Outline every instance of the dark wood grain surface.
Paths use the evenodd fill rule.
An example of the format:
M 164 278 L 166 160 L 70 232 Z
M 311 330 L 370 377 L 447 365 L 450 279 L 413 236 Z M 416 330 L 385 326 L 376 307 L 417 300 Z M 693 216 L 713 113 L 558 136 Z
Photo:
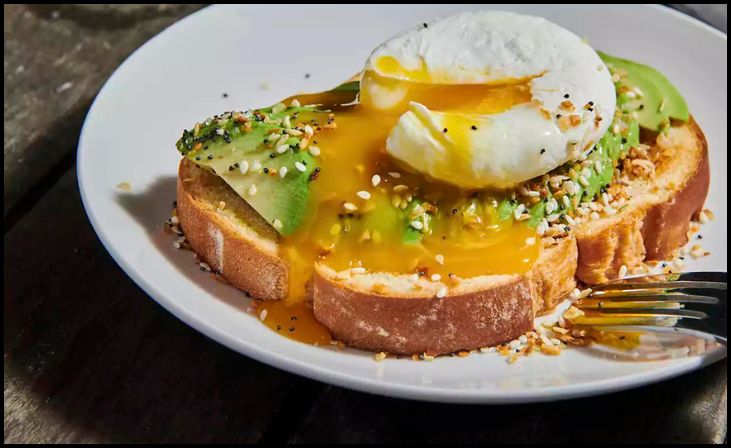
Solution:
M 321 384 L 266 366 L 220 346 L 178 321 L 144 294 L 111 259 L 92 230 L 81 205 L 74 168 L 74 150 L 85 111 L 101 85 L 121 60 L 151 35 L 193 10 L 198 6 L 4 6 L 5 41 L 5 103 L 4 400 L 4 442 L 240 442 L 244 443 L 421 442 L 724 442 L 726 435 L 727 370 L 725 361 L 673 380 L 638 389 L 600 397 L 534 405 L 496 406 L 440 405 L 379 397 Z

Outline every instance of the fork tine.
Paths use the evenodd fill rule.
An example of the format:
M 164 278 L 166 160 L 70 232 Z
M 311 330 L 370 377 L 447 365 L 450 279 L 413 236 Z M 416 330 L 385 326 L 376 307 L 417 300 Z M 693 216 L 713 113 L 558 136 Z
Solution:
M 626 290 L 603 292 L 599 294 L 592 293 L 586 298 L 577 300 L 578 306 L 582 307 L 586 304 L 590 304 L 595 301 L 604 302 L 666 302 L 689 303 L 698 303 L 715 304 L 719 303 L 719 299 L 715 297 L 680 293 L 657 293 L 653 291 L 640 291 L 639 293 Z
M 710 281 L 689 281 L 683 280 L 673 281 L 645 282 L 641 280 L 637 281 L 638 278 L 632 278 L 619 282 L 606 283 L 595 285 L 591 287 L 593 291 L 618 290 L 640 290 L 657 289 L 668 290 L 692 288 L 707 289 L 712 289 L 727 290 L 727 283 L 722 283 Z
M 641 317 L 677 317 L 697 319 L 706 319 L 708 316 L 705 312 L 680 308 L 654 308 L 650 309 L 636 308 L 612 308 L 605 311 L 597 309 L 586 310 L 591 312 L 587 317 L 594 317 L 618 315 L 625 317 L 633 315 Z
M 638 289 L 662 289 L 666 290 L 684 288 L 698 288 L 727 290 L 727 274 L 724 272 L 688 272 L 686 273 L 662 274 L 654 274 L 639 276 L 627 277 L 609 282 L 592 286 L 592 291 Z

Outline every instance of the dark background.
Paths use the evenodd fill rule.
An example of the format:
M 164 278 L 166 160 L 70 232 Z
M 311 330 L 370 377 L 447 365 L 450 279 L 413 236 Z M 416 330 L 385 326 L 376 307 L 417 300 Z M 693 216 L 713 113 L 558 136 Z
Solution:
M 220 346 L 175 319 L 140 290 L 111 259 L 91 229 L 83 209 L 76 184 L 75 147 L 85 113 L 101 85 L 130 52 L 165 27 L 202 6 L 191 5 L 51 5 L 47 6 L 5 5 L 4 10 L 4 216 L 5 220 L 4 285 L 4 442 L 438 442 L 724 442 L 726 433 L 727 370 L 725 361 L 682 377 L 632 391 L 599 397 L 533 405 L 495 406 L 440 405 L 377 397 L 304 379 L 259 363 Z M 727 31 L 727 5 L 673 5 Z

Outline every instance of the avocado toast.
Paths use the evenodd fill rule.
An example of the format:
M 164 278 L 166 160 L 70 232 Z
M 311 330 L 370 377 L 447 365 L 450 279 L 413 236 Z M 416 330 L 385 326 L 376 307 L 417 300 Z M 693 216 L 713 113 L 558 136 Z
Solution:
M 609 130 L 586 152 L 544 174 L 507 189 L 462 189 L 427 178 L 390 159 L 379 147 L 387 134 L 379 133 L 381 116 L 359 115 L 352 105 L 358 101 L 359 83 L 353 81 L 325 94 L 295 96 L 266 109 L 223 113 L 186 130 L 176 146 L 184 157 L 179 167 L 177 216 L 191 248 L 234 286 L 260 299 L 259 317 L 275 331 L 306 342 L 325 344 L 334 338 L 355 347 L 398 354 L 439 354 L 490 346 L 515 338 L 532 328 L 534 316 L 551 309 L 580 282 L 590 284 L 611 279 L 650 260 L 664 259 L 687 240 L 688 221 L 701 210 L 708 188 L 709 173 L 705 139 L 676 89 L 659 72 L 641 64 L 601 55 L 612 73 L 618 104 Z M 575 104 L 566 99 L 566 117 L 595 112 L 592 102 Z M 356 129 L 359 140 L 340 141 L 344 129 Z

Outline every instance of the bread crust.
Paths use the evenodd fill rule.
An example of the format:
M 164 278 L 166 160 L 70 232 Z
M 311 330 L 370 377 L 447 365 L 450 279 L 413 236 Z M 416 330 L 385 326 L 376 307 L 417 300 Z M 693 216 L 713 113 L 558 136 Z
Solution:
M 230 284 L 258 298 L 268 300 L 277 300 L 286 298 L 288 291 L 288 281 L 289 263 L 280 256 L 276 250 L 262 243 L 262 237 L 256 233 L 248 234 L 243 233 L 209 203 L 198 195 L 195 186 L 201 175 L 207 176 L 205 182 L 222 181 L 213 175 L 208 174 L 184 157 L 180 163 L 177 184 L 177 214 L 186 239 L 195 253 L 215 270 L 221 273 Z M 229 198 L 230 203 L 236 198 Z M 227 204 L 232 209 L 234 204 Z M 246 202 L 236 196 L 242 203 Z
M 707 142 L 703 133 L 692 117 L 687 124 L 672 128 L 670 137 L 659 136 L 652 147 L 650 152 L 683 151 L 682 155 L 677 154 L 660 168 L 666 171 L 677 169 L 677 164 L 686 164 L 687 175 L 683 176 L 678 183 L 670 182 L 659 192 L 634 201 L 628 210 L 602 219 L 600 225 L 581 225 L 575 230 L 579 251 L 579 259 L 576 278 L 589 285 L 608 281 L 616 277 L 623 264 L 629 269 L 640 265 L 645 261 L 652 261 L 672 258 L 674 252 L 688 241 L 687 235 L 691 219 L 701 211 L 708 192 L 710 177 Z

